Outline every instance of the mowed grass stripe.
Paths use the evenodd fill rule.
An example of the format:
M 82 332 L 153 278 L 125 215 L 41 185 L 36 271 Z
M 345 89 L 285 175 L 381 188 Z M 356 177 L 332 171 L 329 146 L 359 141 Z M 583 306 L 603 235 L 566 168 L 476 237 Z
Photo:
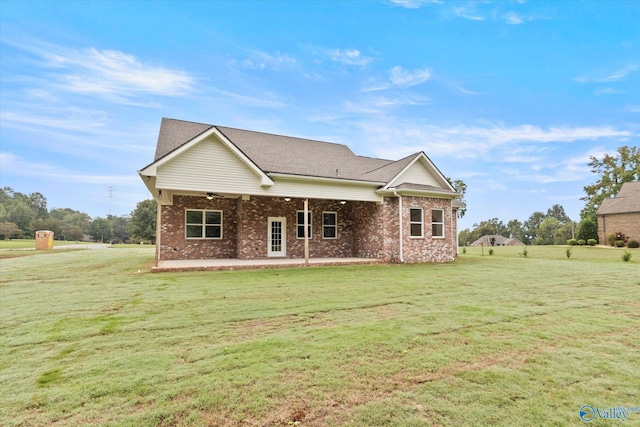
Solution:
M 493 257 L 474 247 L 452 264 L 350 266 L 218 272 L 148 274 L 153 248 L 125 248 L 35 255 L 1 260 L 1 370 L 0 425 L 287 425 L 298 421 L 302 425 L 572 425 L 579 422 L 578 409 L 585 404 L 604 406 L 637 405 L 640 387 L 638 330 L 640 326 L 640 253 L 634 249 L 631 263 L 622 263 L 620 250 L 600 248 L 574 248 L 571 259 L 566 258 L 564 247 L 528 247 L 529 257 L 520 256 L 522 248 L 496 248 Z

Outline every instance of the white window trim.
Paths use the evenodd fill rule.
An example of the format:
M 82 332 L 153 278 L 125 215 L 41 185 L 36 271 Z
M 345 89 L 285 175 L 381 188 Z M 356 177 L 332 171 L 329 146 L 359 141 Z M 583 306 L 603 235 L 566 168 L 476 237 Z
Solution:
M 424 212 L 423 208 L 414 207 L 410 207 L 409 210 L 409 237 L 413 239 L 417 239 L 424 238 Z M 421 213 L 420 217 L 421 219 L 419 222 L 411 220 L 411 211 L 413 210 L 419 210 Z M 415 224 L 420 224 L 421 228 L 421 234 L 418 236 L 414 236 L 410 233 L 412 233 L 412 225 L 414 225 Z
M 301 238 L 298 234 L 298 230 L 299 226 L 304 228 L 304 223 L 298 223 L 299 215 L 301 213 L 304 221 L 304 210 L 297 210 L 296 213 L 296 237 L 299 241 L 304 239 L 304 234 Z M 312 240 L 313 229 L 312 225 L 313 221 L 313 217 L 312 212 L 311 210 L 308 211 L 309 219 L 308 227 L 309 229 L 309 234 L 308 238 Z
M 432 214 L 432 219 L 431 223 L 432 227 L 432 238 L 437 239 L 444 239 L 445 237 L 445 214 L 444 209 L 437 208 L 433 208 L 432 210 L 431 208 Z M 442 225 L 442 235 L 440 236 L 434 236 L 433 233 L 433 226 L 434 224 L 438 224 Z M 433 222 L 433 211 L 441 211 L 442 213 L 442 222 Z
M 224 216 L 222 210 L 200 209 L 185 209 L 185 239 L 190 240 L 222 240 L 224 227 L 223 228 Z M 220 213 L 220 237 L 205 237 L 206 231 L 206 212 L 216 212 Z M 203 222 L 201 224 L 189 223 L 187 221 L 187 213 L 190 211 L 198 211 L 203 212 L 202 219 Z M 202 237 L 187 237 L 187 227 L 190 225 L 200 225 L 202 228 Z M 212 225 L 218 225 L 216 224 L 209 224 Z
M 338 215 L 336 211 L 323 211 L 322 214 L 322 238 L 325 239 L 330 240 L 334 240 L 338 238 Z M 324 215 L 326 214 L 333 214 L 335 217 L 335 224 L 333 225 L 325 225 L 324 222 Z M 325 237 L 325 232 L 324 234 L 325 227 L 328 228 L 334 228 L 335 230 L 334 237 Z

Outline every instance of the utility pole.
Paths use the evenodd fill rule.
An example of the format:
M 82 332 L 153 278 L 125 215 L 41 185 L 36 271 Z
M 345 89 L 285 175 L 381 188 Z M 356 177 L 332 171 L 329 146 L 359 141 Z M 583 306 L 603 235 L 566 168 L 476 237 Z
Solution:
M 109 204 L 108 215 L 111 215 L 111 210 L 113 195 L 113 188 L 111 185 L 108 189 Z

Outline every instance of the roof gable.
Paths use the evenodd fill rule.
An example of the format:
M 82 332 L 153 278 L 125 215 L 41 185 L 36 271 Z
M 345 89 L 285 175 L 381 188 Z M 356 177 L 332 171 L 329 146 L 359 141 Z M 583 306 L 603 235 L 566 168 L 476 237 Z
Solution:
M 597 215 L 604 215 L 630 213 L 635 213 L 640 212 L 640 182 L 628 182 L 623 184 L 620 190 L 616 196 L 612 198 L 604 199 L 601 204 L 596 214 Z
M 250 131 L 165 118 L 163 117 L 154 162 L 140 172 L 152 175 L 156 168 L 189 149 L 202 140 L 214 134 L 232 151 L 262 178 L 263 185 L 273 185 L 268 174 L 280 174 L 309 177 L 339 179 L 369 182 L 384 185 L 386 190 L 393 185 L 410 184 L 421 185 L 447 192 L 456 193 L 446 179 L 423 152 L 417 153 L 396 161 L 355 155 L 346 145 Z
M 192 146 L 158 166 L 158 171 L 156 185 L 160 188 L 169 188 L 176 190 L 203 192 L 239 194 L 245 192 L 247 188 L 257 188 L 263 185 L 260 174 L 238 155 L 220 138 L 213 132 L 205 138 L 195 141 Z
M 426 155 L 423 151 L 403 160 L 411 159 L 398 174 L 387 182 L 386 188 L 390 188 L 404 184 L 415 184 L 437 188 L 446 191 L 455 192 L 455 190 L 447 180 Z

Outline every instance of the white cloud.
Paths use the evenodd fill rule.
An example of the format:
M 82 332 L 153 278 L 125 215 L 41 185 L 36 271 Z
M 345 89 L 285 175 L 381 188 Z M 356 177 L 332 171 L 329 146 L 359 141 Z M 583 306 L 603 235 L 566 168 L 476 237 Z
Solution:
M 423 150 L 433 154 L 471 159 L 480 158 L 489 161 L 498 161 L 531 162 L 537 160 L 546 149 L 546 144 L 557 143 L 568 143 L 585 140 L 614 139 L 624 139 L 633 135 L 631 131 L 617 129 L 611 126 L 591 127 L 556 127 L 544 128 L 527 124 L 516 126 L 507 126 L 501 123 L 489 123 L 473 126 L 459 125 L 448 127 L 411 122 L 400 119 L 391 118 L 359 123 L 363 135 L 370 135 L 370 139 L 378 142 L 376 146 L 371 148 L 377 156 L 387 158 L 399 158 Z
M 392 87 L 405 88 L 415 86 L 425 82 L 432 77 L 432 71 L 427 68 L 423 68 L 412 70 L 406 70 L 400 66 L 395 66 L 388 71 L 388 79 L 371 79 L 364 84 L 363 92 L 371 92 L 389 89 Z
M 633 73 L 639 69 L 638 65 L 632 64 L 619 69 L 613 71 L 596 73 L 592 74 L 588 74 L 574 78 L 571 80 L 581 83 L 604 83 L 620 81 L 625 79 L 629 75 Z
M 431 70 L 426 68 L 413 70 L 406 70 L 399 66 L 395 66 L 389 71 L 391 83 L 396 86 L 407 87 L 414 86 L 424 82 L 431 78 Z
M 36 67 L 46 69 L 48 74 L 37 76 L 22 76 L 25 86 L 32 85 L 24 90 L 33 97 L 38 97 L 50 101 L 58 99 L 61 92 L 68 92 L 96 96 L 107 99 L 112 102 L 143 106 L 159 106 L 155 103 L 133 101 L 138 97 L 153 96 L 179 96 L 191 91 L 197 80 L 184 71 L 143 62 L 134 56 L 118 50 L 101 50 L 91 47 L 79 50 L 37 41 L 16 43 L 3 41 L 35 56 L 31 61 Z
M 133 185 L 138 183 L 140 179 L 137 175 L 133 174 L 119 175 L 103 175 L 83 174 L 75 172 L 63 167 L 48 163 L 28 161 L 21 157 L 7 152 L 0 152 L 0 164 L 2 164 L 3 174 L 14 176 L 43 177 L 41 178 L 53 179 L 60 182 L 90 184 L 107 185 Z
M 277 52 L 274 55 L 259 51 L 251 51 L 251 57 L 240 62 L 241 65 L 246 68 L 261 69 L 272 69 L 277 71 L 294 66 L 298 62 L 294 56 Z
M 624 111 L 634 113 L 640 113 L 640 105 L 629 105 L 622 110 Z
M 604 95 L 617 94 L 621 93 L 621 92 L 617 90 L 610 87 L 604 87 L 596 90 L 595 93 L 597 95 Z
M 170 96 L 177 96 L 189 91 L 194 83 L 194 79 L 185 72 L 141 63 L 136 57 L 114 50 L 98 50 L 94 48 L 90 48 L 80 51 L 76 50 L 58 49 L 57 53 L 44 53 L 48 67 L 70 71 L 59 76 L 58 86 L 74 92 L 102 94 L 114 94 L 127 97 L 132 93 L 148 94 Z
M 465 7 L 453 7 L 452 10 L 453 15 L 464 19 L 476 21 L 483 21 L 487 18 L 479 14 L 474 11 L 469 10 L 469 8 Z
M 348 65 L 359 66 L 363 67 L 371 63 L 373 59 L 369 57 L 362 55 L 360 51 L 356 49 L 332 49 L 327 52 L 329 57 L 332 61 L 342 63 Z
M 405 8 L 412 9 L 416 9 L 426 4 L 433 3 L 442 3 L 442 0 L 390 0 L 391 2 L 392 3 Z
M 507 24 L 514 25 L 518 25 L 523 23 L 524 22 L 524 18 L 516 13 L 512 11 L 510 11 L 502 15 L 503 18 Z
M 222 95 L 232 100 L 236 103 L 242 106 L 253 106 L 273 108 L 279 108 L 284 107 L 287 105 L 269 93 L 263 93 L 263 96 L 254 96 L 246 95 L 230 91 L 209 87 L 207 90 L 218 95 Z M 219 102 L 219 99 L 213 100 L 210 102 Z

